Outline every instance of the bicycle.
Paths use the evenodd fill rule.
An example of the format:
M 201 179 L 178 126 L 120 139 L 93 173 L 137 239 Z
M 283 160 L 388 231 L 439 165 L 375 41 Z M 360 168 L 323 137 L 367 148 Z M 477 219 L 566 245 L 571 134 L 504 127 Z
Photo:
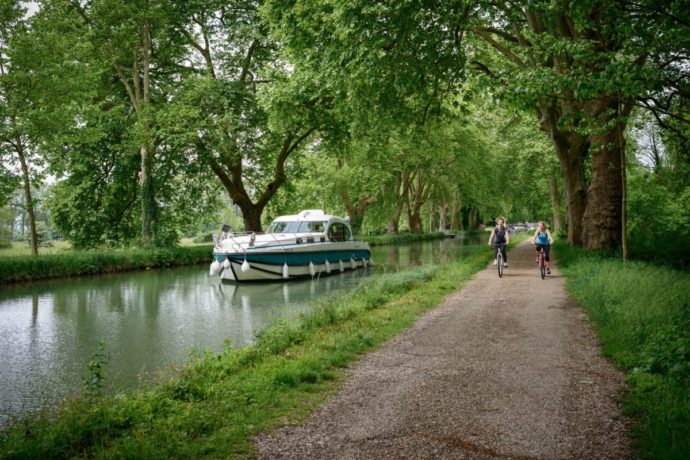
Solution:
M 540 269 L 541 279 L 545 279 L 546 274 L 545 257 L 544 251 L 544 247 L 542 246 L 539 251 L 538 256 L 538 264 Z
M 506 247 L 504 243 L 497 248 L 496 253 L 496 265 L 499 278 L 502 278 L 504 270 L 504 264 L 505 264 L 502 252 L 504 247 Z

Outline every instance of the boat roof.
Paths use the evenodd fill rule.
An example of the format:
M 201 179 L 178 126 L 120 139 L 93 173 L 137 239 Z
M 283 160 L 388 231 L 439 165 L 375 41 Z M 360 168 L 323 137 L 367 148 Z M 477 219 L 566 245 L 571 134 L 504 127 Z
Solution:
M 323 210 L 302 210 L 298 215 L 292 215 L 280 216 L 274 219 L 274 222 L 283 222 L 308 221 L 306 222 L 315 221 L 332 221 L 345 223 L 349 223 L 349 217 L 343 218 L 337 216 L 325 214 Z

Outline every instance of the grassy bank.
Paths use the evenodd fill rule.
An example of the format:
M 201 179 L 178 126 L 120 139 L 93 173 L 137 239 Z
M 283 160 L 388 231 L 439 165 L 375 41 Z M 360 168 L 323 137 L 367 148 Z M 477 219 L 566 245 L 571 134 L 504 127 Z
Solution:
M 390 234 L 386 234 L 370 236 L 364 236 L 364 241 L 368 242 L 371 246 L 373 246 L 396 244 L 443 239 L 447 237 L 446 233 L 438 232 L 434 232 L 432 233 L 412 233 Z
M 335 391 L 345 374 L 343 370 L 361 354 L 371 350 L 409 326 L 426 310 L 440 303 L 446 294 L 460 287 L 488 263 L 493 254 L 485 248 L 471 248 L 460 260 L 438 267 L 418 267 L 413 270 L 371 278 L 353 292 L 324 301 L 317 310 L 292 323 L 280 323 L 260 335 L 254 345 L 240 349 L 228 348 L 220 354 L 211 353 L 196 359 L 180 372 L 165 379 L 154 387 L 109 397 L 84 397 L 70 403 L 58 413 L 19 423 L 0 436 L 0 458 L 63 458 L 67 457 L 126 458 L 233 458 L 253 455 L 252 437 L 258 433 L 286 423 L 302 420 L 319 403 Z
M 27 256 L 14 256 L 0 257 L 0 284 L 45 279 L 133 270 L 184 265 L 210 261 L 210 255 L 212 251 L 212 245 L 201 245 L 152 250 L 135 249 L 123 250 L 91 251 L 65 251 L 58 254 L 41 255 L 37 257 Z
M 567 288 L 589 313 L 604 344 L 604 352 L 626 371 L 630 390 L 623 402 L 624 411 L 636 421 L 633 432 L 640 455 L 646 458 L 685 459 L 690 455 L 690 274 L 641 262 L 625 262 L 591 254 L 560 244 L 556 248 L 559 265 L 568 279 Z

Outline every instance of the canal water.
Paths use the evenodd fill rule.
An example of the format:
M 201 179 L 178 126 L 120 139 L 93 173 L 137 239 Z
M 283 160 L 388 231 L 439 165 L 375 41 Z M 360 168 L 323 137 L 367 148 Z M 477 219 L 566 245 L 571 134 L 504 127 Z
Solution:
M 41 407 L 55 405 L 63 398 L 80 393 L 83 379 L 87 375 L 86 364 L 98 351 L 100 342 L 104 343 L 109 357 L 107 381 L 110 391 L 135 386 L 141 379 L 147 379 L 158 370 L 185 363 L 192 353 L 222 350 L 228 342 L 237 347 L 252 343 L 255 334 L 281 319 L 293 317 L 310 310 L 319 298 L 353 289 L 365 278 L 414 266 L 460 258 L 468 246 L 480 244 L 480 240 L 457 238 L 420 243 L 372 247 L 373 267 L 306 281 L 260 284 L 222 284 L 217 277 L 209 277 L 207 266 L 200 265 L 169 269 L 40 282 L 15 286 L 0 286 L 0 428 L 13 417 L 26 415 Z

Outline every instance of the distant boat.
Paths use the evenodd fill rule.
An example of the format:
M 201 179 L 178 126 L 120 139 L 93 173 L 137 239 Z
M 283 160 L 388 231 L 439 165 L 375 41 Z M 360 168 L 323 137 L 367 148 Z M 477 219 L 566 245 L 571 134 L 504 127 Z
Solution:
M 370 249 L 368 243 L 354 240 L 348 218 L 327 215 L 321 210 L 305 210 L 296 215 L 282 216 L 274 220 L 265 234 L 234 234 L 228 231 L 214 238 L 213 262 L 210 267 L 210 276 L 218 275 L 224 280 L 237 282 L 283 280 L 323 276 L 364 267 L 372 263 Z

